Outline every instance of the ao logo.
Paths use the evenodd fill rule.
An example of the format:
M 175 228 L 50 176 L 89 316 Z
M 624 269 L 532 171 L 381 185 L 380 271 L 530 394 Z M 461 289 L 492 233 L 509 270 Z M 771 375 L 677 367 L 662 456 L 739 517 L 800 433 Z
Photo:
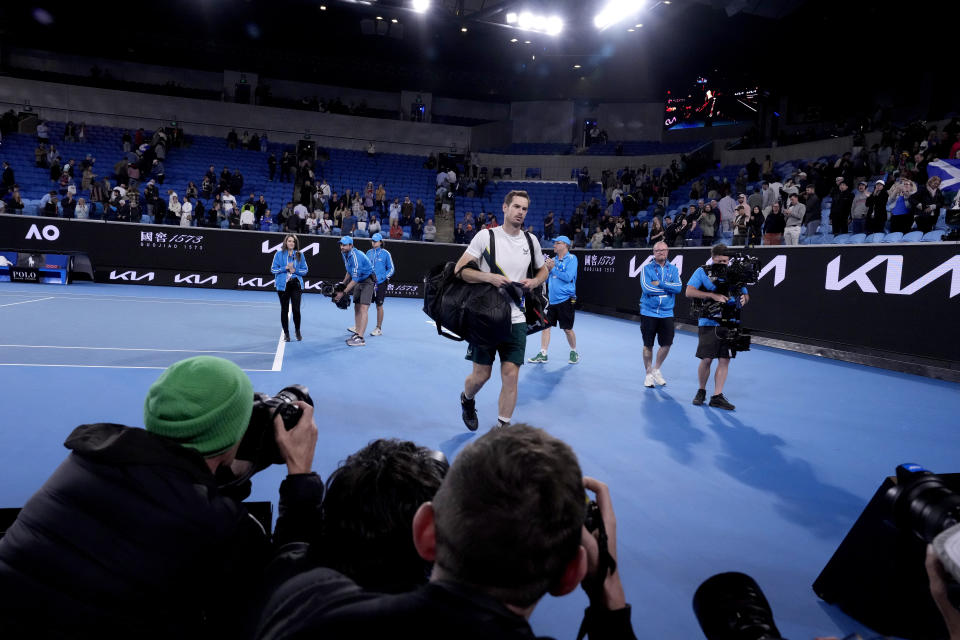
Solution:
M 44 225 L 41 231 L 36 224 L 32 224 L 29 229 L 25 237 L 27 239 L 54 241 L 58 239 L 60 234 L 59 227 L 52 225 Z

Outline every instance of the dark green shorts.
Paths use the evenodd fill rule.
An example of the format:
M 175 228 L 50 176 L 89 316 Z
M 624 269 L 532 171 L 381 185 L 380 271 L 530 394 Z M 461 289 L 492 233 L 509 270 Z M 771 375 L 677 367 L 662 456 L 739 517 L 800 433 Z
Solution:
M 469 344 L 465 359 L 481 365 L 492 365 L 498 352 L 501 362 L 511 362 L 520 366 L 524 364 L 527 330 L 527 323 L 516 323 L 512 325 L 512 334 L 509 340 L 493 346 Z

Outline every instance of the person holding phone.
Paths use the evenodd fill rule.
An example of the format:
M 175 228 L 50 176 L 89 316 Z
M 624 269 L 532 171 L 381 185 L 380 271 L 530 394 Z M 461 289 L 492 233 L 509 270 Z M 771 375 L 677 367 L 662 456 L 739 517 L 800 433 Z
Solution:
M 300 303 L 303 286 L 303 276 L 307 274 L 308 268 L 304 257 L 300 250 L 298 238 L 293 234 L 285 236 L 281 249 L 274 255 L 271 270 L 275 277 L 275 285 L 281 305 L 281 323 L 285 341 L 290 342 L 288 315 L 292 302 L 292 312 L 296 337 L 298 341 L 302 340 L 300 329 L 301 320 Z

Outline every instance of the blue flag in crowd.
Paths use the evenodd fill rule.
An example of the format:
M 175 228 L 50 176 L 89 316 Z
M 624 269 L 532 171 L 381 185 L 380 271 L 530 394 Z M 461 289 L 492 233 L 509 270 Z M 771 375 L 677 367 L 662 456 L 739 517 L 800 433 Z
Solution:
M 929 177 L 941 177 L 941 183 L 940 188 L 944 191 L 960 189 L 960 159 L 955 159 L 951 160 L 938 160 L 928 163 L 927 172 Z

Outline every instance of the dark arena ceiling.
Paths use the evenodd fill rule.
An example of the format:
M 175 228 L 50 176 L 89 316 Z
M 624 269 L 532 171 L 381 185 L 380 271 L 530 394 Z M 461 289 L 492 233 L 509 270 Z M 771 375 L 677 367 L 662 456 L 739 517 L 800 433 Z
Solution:
M 170 0 L 158 3 L 45 3 L 29 0 L 0 6 L 0 52 L 14 48 L 44 49 L 60 53 L 216 71 L 231 69 L 255 72 L 268 77 L 390 91 L 409 89 L 449 96 L 503 101 L 564 99 L 632 101 L 661 100 L 667 89 L 688 86 L 699 74 L 729 86 L 759 85 L 776 90 L 815 80 L 820 87 L 847 82 L 837 71 L 851 72 L 875 62 L 889 36 L 894 16 L 873 3 L 815 0 L 648 0 L 633 18 L 600 31 L 594 25 L 594 17 L 609 0 L 435 0 L 424 14 L 411 9 L 414 0 Z M 558 36 L 526 31 L 507 24 L 506 14 L 527 12 L 561 16 L 565 26 Z M 909 21 L 925 19 L 921 10 L 914 9 L 895 19 Z

